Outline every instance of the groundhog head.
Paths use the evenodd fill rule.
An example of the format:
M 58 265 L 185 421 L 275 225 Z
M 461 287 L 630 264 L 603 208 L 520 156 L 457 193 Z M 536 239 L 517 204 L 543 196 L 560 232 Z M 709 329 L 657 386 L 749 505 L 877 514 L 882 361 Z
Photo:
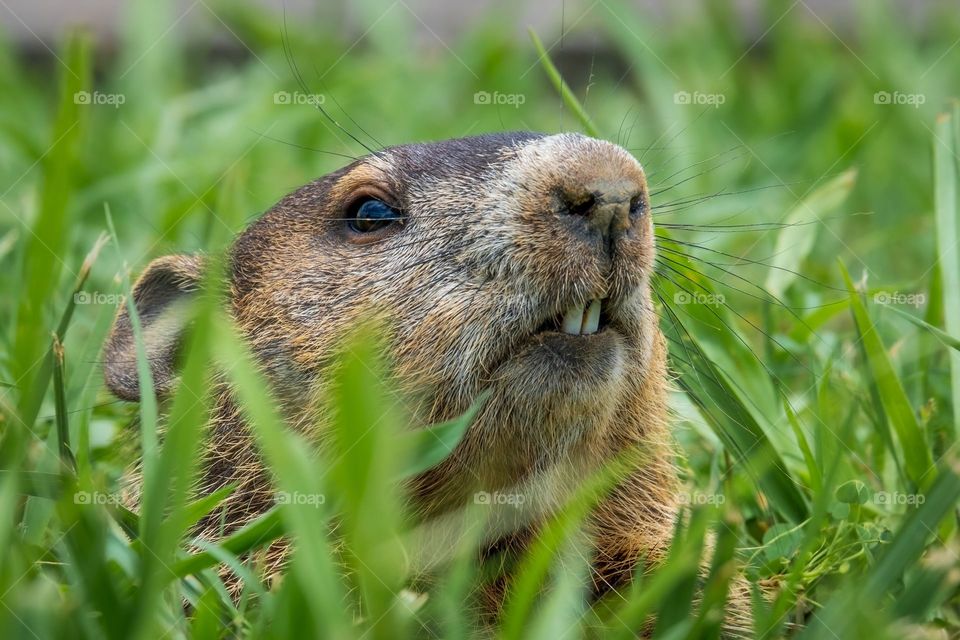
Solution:
M 399 146 L 373 153 L 288 195 L 238 237 L 231 251 L 231 310 L 284 405 L 309 403 L 343 337 L 372 315 L 382 319 L 387 331 L 388 357 L 401 387 L 409 391 L 425 422 L 447 419 L 464 412 L 485 389 L 491 393 L 454 455 L 419 481 L 424 496 L 456 479 L 463 492 L 518 483 L 563 461 L 588 460 L 642 437 L 644 417 L 661 398 L 643 387 L 662 378 L 661 341 L 648 287 L 654 262 L 653 230 L 645 174 L 631 154 L 613 144 L 576 134 L 511 133 Z M 175 358 L 183 327 L 177 321 L 179 304 L 197 288 L 203 262 L 196 256 L 170 256 L 154 261 L 135 285 L 134 300 L 141 316 L 158 393 L 169 393 L 175 377 Z M 116 396 L 136 400 L 139 394 L 129 317 L 121 310 L 106 350 L 106 381 Z

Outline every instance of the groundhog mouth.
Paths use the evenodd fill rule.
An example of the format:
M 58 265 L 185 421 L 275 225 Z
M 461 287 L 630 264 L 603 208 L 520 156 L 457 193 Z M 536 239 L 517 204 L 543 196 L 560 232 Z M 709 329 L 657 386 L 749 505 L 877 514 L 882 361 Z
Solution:
M 577 388 L 592 386 L 599 388 L 607 385 L 620 369 L 618 365 L 629 342 L 629 334 L 622 329 L 618 316 L 619 305 L 615 299 L 597 297 L 584 302 L 574 302 L 544 310 L 543 321 L 534 321 L 526 331 L 514 332 L 508 336 L 509 340 L 497 357 L 492 358 L 486 370 L 492 373 L 491 379 L 517 376 L 516 380 L 550 378 L 554 387 L 572 392 Z
M 609 299 L 593 299 L 588 303 L 574 304 L 562 313 L 547 319 L 536 328 L 533 334 L 552 333 L 560 333 L 571 336 L 589 336 L 606 330 L 610 326 L 609 309 L 610 303 Z

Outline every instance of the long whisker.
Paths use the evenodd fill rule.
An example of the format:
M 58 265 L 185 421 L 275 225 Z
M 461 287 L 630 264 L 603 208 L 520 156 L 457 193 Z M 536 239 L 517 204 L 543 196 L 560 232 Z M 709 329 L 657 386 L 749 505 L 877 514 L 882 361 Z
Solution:
M 717 301 L 723 306 L 779 347 L 804 369 L 813 374 L 809 367 L 774 337 L 758 326 L 724 301 Z M 757 361 L 772 378 L 776 378 L 775 374 L 770 370 L 738 332 L 731 326 L 709 305 L 705 305 L 706 309 L 719 320 L 732 335 L 747 348 Z M 711 291 L 685 274 L 669 265 L 661 264 L 658 258 L 658 264 L 688 281 L 708 294 L 712 293 Z M 657 270 L 658 275 L 664 277 L 676 286 L 693 297 L 695 292 L 690 291 L 662 272 Z
M 805 280 L 820 287 L 842 292 L 847 292 L 843 289 L 822 283 L 799 272 L 783 267 L 765 262 L 734 255 L 695 243 L 677 240 L 666 236 L 657 236 L 659 243 L 667 242 L 673 244 L 699 249 L 743 262 L 785 272 Z M 680 254 L 692 259 L 698 260 L 722 270 L 722 267 L 733 266 L 740 266 L 735 264 L 716 263 L 694 255 L 670 249 L 659 244 L 659 249 Z M 819 307 L 806 307 L 810 309 Z M 731 273 L 731 275 L 740 276 Z
M 284 54 L 292 73 L 305 94 L 311 94 L 312 92 L 303 77 L 299 69 L 288 38 L 288 33 L 285 8 L 283 14 L 283 29 L 281 42 Z M 323 106 L 316 101 L 313 102 L 315 107 L 326 119 L 354 141 L 365 149 L 371 154 L 375 154 L 377 152 L 367 145 L 351 132 L 344 127 L 334 118 L 329 113 Z
M 320 149 L 307 146 L 283 140 L 258 131 L 254 129 L 249 129 L 260 137 L 298 149 L 320 153 L 356 161 L 358 156 L 353 156 L 349 154 Z

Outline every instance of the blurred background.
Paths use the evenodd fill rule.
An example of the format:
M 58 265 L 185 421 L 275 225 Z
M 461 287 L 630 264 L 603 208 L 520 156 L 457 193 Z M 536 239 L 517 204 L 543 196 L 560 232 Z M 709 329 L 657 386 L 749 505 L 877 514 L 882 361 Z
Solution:
M 135 233 L 124 241 L 130 258 L 185 244 L 205 224 L 215 184 L 227 171 L 244 171 L 251 213 L 262 210 L 291 188 L 341 164 L 344 158 L 312 150 L 354 155 L 365 151 L 309 104 L 317 98 L 336 121 L 374 146 L 508 129 L 565 130 L 579 127 L 548 83 L 526 30 L 533 28 L 604 136 L 617 139 L 640 155 L 655 181 L 686 178 L 669 196 L 764 188 L 748 196 L 715 200 L 683 214 L 701 218 L 716 207 L 767 221 L 777 220 L 820 183 L 854 166 L 859 172 L 852 208 L 870 217 L 826 221 L 818 249 L 824 257 L 842 252 L 877 276 L 910 282 L 925 275 L 916 258 L 929 253 L 930 141 L 933 116 L 956 90 L 960 15 L 952 2 L 787 0 L 696 2 L 553 1 L 446 3 L 436 0 L 350 3 L 185 1 L 181 2 L 4 0 L 0 5 L 3 42 L 0 170 L 4 179 L 0 226 L 15 231 L 25 215 L 37 158 L 48 148 L 56 77 L 64 72 L 63 42 L 69 29 L 86 28 L 95 43 L 95 92 L 90 96 L 79 154 L 84 173 L 73 205 L 96 227 L 105 200 L 113 203 L 121 230 L 145 224 L 154 234 Z M 894 252 L 887 244 L 890 232 L 905 240 Z

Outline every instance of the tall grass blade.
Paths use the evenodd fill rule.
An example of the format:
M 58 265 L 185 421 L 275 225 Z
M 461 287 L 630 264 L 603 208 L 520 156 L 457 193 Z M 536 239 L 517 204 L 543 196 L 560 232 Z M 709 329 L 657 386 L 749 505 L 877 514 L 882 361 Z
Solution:
M 841 268 L 851 296 L 851 305 L 871 374 L 878 388 L 881 402 L 894 428 L 904 461 L 906 474 L 915 485 L 922 489 L 930 486 L 936 475 L 931 452 L 918 422 L 917 417 L 872 320 L 859 294 L 842 264 Z
M 937 265 L 942 281 L 942 292 L 944 319 L 946 332 L 955 336 L 960 335 L 960 159 L 960 103 L 956 103 L 951 113 L 940 115 L 936 120 L 934 143 L 935 214 L 937 229 Z M 954 439 L 960 439 L 960 353 L 953 352 L 949 354 L 954 426 Z
M 569 87 L 553 63 L 539 38 L 531 28 L 527 30 L 537 52 L 539 61 L 542 65 L 551 83 L 565 104 L 577 118 L 588 135 L 597 138 L 601 137 L 600 132 Z

